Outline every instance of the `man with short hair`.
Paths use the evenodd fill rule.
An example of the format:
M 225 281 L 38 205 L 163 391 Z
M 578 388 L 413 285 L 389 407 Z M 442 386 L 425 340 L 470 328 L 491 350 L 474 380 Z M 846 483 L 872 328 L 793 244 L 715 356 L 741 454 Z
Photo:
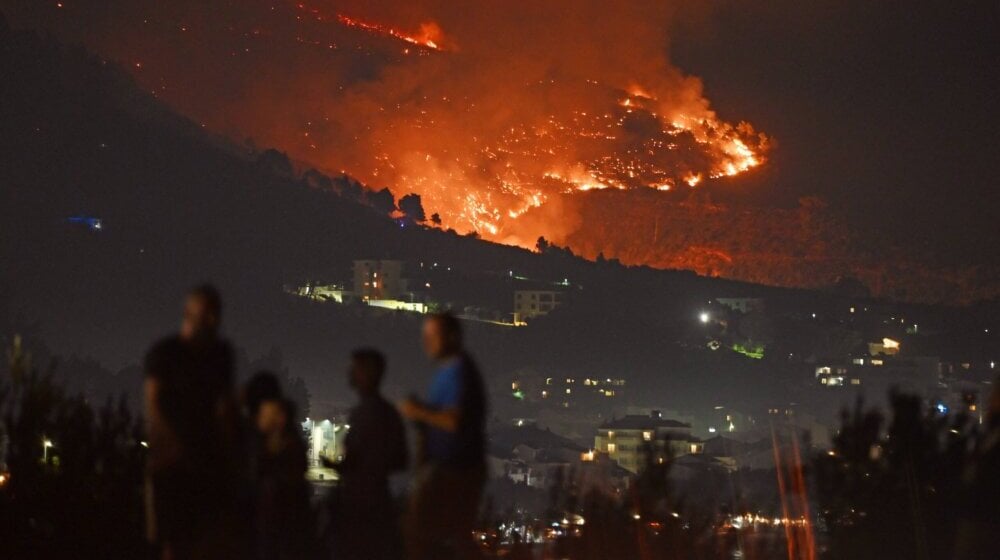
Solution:
M 215 557 L 220 558 L 238 557 L 242 537 L 235 513 L 239 495 L 235 474 L 242 458 L 237 444 L 239 428 L 233 388 L 233 352 L 230 344 L 219 336 L 222 306 L 218 291 L 210 285 L 201 285 L 189 291 L 184 306 L 182 323 L 178 334 L 166 337 L 151 348 L 145 359 L 145 398 L 149 453 L 147 464 L 147 536 L 165 558 Z
M 407 550 L 410 560 L 475 557 L 477 552 L 472 537 L 486 474 L 485 461 L 485 419 L 486 399 L 481 376 L 474 362 L 464 349 L 461 327 L 457 319 L 449 314 L 435 314 L 426 319 L 423 328 L 423 342 L 426 353 L 439 366 L 425 402 L 412 398 L 401 404 L 401 413 L 416 423 L 422 435 L 420 450 L 420 466 L 416 475 L 406 522 Z
M 332 495 L 333 541 L 336 557 L 351 560 L 386 560 L 400 557 L 396 509 L 391 498 L 388 481 L 390 475 L 407 467 L 408 455 L 404 426 L 397 410 L 380 394 L 380 385 L 386 369 L 385 357 L 375 349 L 361 348 L 352 353 L 348 374 L 349 384 L 359 397 L 358 403 L 352 410 L 348 419 L 348 430 L 344 442 L 345 453 L 342 461 L 330 464 L 340 475 L 340 485 Z

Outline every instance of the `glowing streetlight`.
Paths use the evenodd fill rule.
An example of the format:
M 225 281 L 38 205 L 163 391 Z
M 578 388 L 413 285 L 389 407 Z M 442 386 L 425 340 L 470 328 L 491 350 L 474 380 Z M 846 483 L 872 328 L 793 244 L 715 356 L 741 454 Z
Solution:
M 48 449 L 53 446 L 53 442 L 47 438 L 43 440 L 42 444 L 43 446 L 43 462 L 47 463 Z
M 701 323 L 706 324 L 710 322 L 711 317 L 709 313 L 707 312 L 701 312 L 699 315 L 699 319 Z

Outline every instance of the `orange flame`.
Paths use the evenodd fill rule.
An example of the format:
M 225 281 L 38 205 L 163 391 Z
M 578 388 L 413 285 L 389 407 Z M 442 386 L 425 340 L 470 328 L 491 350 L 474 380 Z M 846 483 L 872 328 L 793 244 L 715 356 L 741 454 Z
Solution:
M 337 21 L 346 26 L 356 28 L 379 35 L 395 38 L 410 43 L 433 50 L 440 51 L 444 49 L 438 44 L 442 41 L 442 34 L 440 29 L 434 22 L 428 22 L 421 24 L 419 34 L 408 34 L 391 27 L 350 17 L 343 14 L 337 14 Z

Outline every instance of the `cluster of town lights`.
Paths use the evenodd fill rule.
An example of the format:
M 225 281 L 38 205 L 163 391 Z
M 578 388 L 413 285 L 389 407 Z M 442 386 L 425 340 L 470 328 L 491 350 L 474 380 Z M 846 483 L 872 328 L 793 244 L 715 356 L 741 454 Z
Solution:
M 759 527 L 800 526 L 804 526 L 808 523 L 805 518 L 771 517 L 764 516 L 757 514 L 746 513 L 746 514 L 731 517 L 728 521 L 727 526 L 737 529 Z

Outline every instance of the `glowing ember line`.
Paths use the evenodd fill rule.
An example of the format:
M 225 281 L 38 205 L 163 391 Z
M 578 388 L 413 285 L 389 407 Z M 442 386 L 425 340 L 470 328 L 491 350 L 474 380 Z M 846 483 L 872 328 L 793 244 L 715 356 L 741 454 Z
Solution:
M 372 33 L 398 39 L 413 44 L 437 51 L 443 50 L 439 45 L 431 36 L 440 34 L 435 24 L 422 24 L 421 29 L 422 37 L 407 34 L 390 27 L 377 23 L 364 21 L 359 19 L 353 18 L 343 14 L 337 14 L 337 21 L 346 26 L 363 30 Z

